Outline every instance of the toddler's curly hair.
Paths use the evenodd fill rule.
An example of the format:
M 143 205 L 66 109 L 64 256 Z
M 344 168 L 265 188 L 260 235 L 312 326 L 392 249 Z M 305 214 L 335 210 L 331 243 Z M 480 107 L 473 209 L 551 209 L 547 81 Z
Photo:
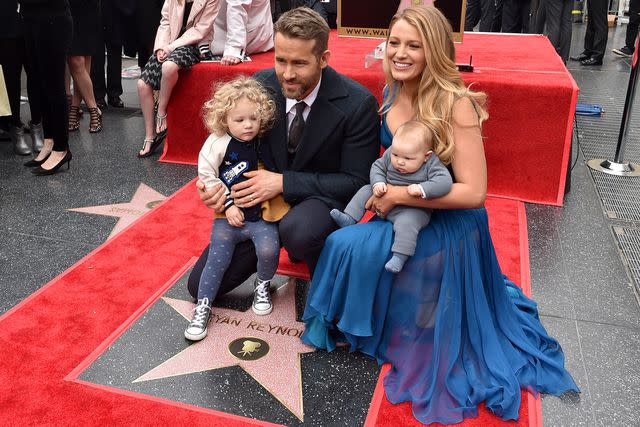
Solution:
M 257 104 L 258 108 L 256 113 L 260 120 L 260 128 L 258 136 L 261 136 L 274 125 L 276 105 L 265 89 L 256 79 L 242 75 L 229 82 L 223 82 L 214 86 L 212 98 L 204 103 L 203 108 L 204 124 L 210 132 L 220 136 L 228 131 L 228 126 L 226 121 L 228 112 L 236 106 L 236 104 L 240 99 L 245 98 Z

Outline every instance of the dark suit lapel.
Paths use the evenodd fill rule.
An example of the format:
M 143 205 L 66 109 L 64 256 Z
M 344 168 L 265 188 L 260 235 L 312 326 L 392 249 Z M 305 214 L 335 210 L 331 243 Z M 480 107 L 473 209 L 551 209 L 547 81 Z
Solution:
M 303 168 L 309 160 L 311 160 L 336 127 L 344 118 L 342 111 L 335 107 L 332 102 L 334 99 L 348 96 L 343 84 L 338 74 L 331 67 L 326 67 L 323 71 L 322 82 L 316 99 L 311 108 L 310 114 L 307 119 L 301 143 L 292 165 L 292 170 L 299 170 Z

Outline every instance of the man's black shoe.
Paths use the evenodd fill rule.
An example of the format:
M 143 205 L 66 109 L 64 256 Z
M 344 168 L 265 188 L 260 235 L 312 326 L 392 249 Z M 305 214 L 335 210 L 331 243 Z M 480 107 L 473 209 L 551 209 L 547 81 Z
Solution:
M 591 57 L 580 62 L 580 64 L 584 66 L 591 66 L 602 65 L 603 62 L 601 58 L 593 57 Z
M 580 61 L 580 62 L 590 58 L 591 56 L 588 54 L 584 52 L 583 52 L 576 56 L 570 56 L 570 59 L 574 61 Z
M 114 96 L 116 97 L 110 97 L 108 98 L 108 102 L 109 106 L 116 108 L 124 108 L 124 104 L 120 97 L 118 96 Z
M 97 98 L 96 101 L 96 103 L 99 109 L 103 110 L 103 109 L 107 108 L 107 104 L 104 99 L 105 98 Z

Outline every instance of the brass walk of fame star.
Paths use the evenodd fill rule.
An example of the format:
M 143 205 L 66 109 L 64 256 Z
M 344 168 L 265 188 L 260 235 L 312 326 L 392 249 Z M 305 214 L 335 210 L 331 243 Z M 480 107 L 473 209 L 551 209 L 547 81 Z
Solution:
M 221 308 L 213 308 L 209 324 L 207 338 L 192 345 L 135 380 L 139 382 L 211 370 L 238 365 L 250 375 L 298 418 L 302 421 L 304 416 L 303 405 L 300 354 L 316 351 L 299 340 L 304 328 L 302 323 L 296 321 L 295 304 L 295 280 L 290 279 L 288 283 L 276 291 L 273 296 L 273 312 L 266 316 L 257 316 L 250 310 L 243 312 Z M 195 306 L 192 302 L 164 297 L 162 299 L 188 321 L 175 327 L 186 327 Z M 232 353 L 230 349 L 233 342 L 240 340 L 240 347 Z M 264 351 L 263 355 L 258 356 L 258 351 Z
M 141 183 L 134 194 L 130 202 L 124 203 L 105 205 L 77 208 L 67 209 L 69 211 L 93 214 L 116 217 L 120 218 L 107 239 L 109 239 L 154 207 L 166 197 L 143 183 Z

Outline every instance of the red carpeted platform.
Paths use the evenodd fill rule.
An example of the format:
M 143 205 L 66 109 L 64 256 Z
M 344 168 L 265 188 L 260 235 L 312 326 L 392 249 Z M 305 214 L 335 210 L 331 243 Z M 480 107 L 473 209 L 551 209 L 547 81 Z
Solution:
M 88 255 L 0 318 L 0 405 L 2 416 L 0 425 L 139 425 L 216 426 L 273 425 L 264 422 L 78 380 L 79 373 L 156 301 L 166 287 L 182 275 L 184 266 L 207 245 L 212 212 L 202 205 L 191 182 L 143 217 Z M 492 233 L 503 270 L 528 291 L 528 247 L 523 203 L 490 198 L 487 202 Z M 408 405 L 389 405 L 379 387 L 374 397 L 367 420 L 368 425 L 404 425 L 412 420 Z M 535 401 L 525 398 L 518 425 L 536 427 L 539 419 L 539 409 Z M 479 418 L 467 421 L 462 425 L 507 425 L 482 409 Z M 303 274 L 304 270 L 294 266 L 284 270 Z
M 484 126 L 485 146 L 488 168 L 488 188 L 491 195 L 533 202 L 557 205 L 562 205 L 571 140 L 572 122 L 579 89 L 546 37 L 535 35 L 512 35 L 467 33 L 462 44 L 456 45 L 458 63 L 467 63 L 473 55 L 474 73 L 463 73 L 465 82 L 488 94 L 490 119 Z M 212 83 L 222 80 L 229 80 L 239 73 L 250 74 L 273 65 L 273 52 L 252 56 L 253 61 L 233 67 L 224 67 L 214 63 L 197 64 L 192 70 L 183 72 L 173 94 L 168 111 L 168 139 L 161 161 L 196 164 L 199 150 L 207 135 L 201 119 L 201 105 L 210 94 Z M 380 64 L 365 70 L 364 58 L 381 40 L 340 38 L 332 31 L 329 47 L 332 52 L 330 63 L 332 67 L 362 83 L 380 98 L 384 80 Z

